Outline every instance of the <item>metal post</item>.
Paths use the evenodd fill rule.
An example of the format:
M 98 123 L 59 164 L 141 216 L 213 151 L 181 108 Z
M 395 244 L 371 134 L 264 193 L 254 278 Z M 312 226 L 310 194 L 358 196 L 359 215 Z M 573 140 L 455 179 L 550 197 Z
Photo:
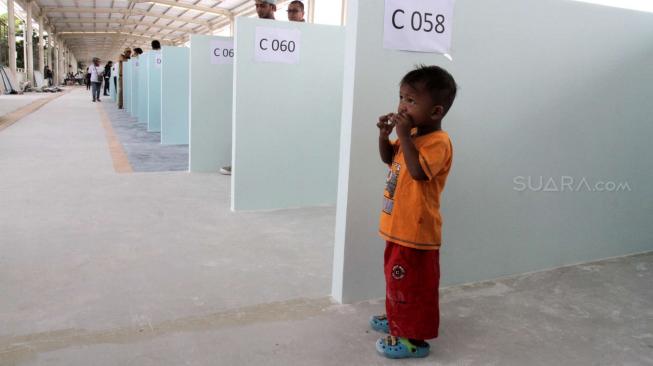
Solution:
M 9 66 L 11 71 L 15 74 L 16 72 L 16 50 L 15 27 L 15 21 L 14 0 L 7 0 L 8 20 L 8 46 Z
M 34 68 L 33 45 L 33 37 L 32 10 L 31 1 L 27 1 L 26 6 L 26 19 L 25 36 L 25 40 L 24 44 L 26 48 L 25 73 L 26 71 L 27 80 L 32 84 L 30 85 L 35 86 L 34 79 Z

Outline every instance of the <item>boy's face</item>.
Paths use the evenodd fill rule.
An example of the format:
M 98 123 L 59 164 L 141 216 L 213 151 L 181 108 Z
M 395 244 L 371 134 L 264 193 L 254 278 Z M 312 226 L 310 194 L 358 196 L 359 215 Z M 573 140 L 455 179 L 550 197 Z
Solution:
M 430 124 L 442 117 L 437 112 L 438 106 L 434 105 L 431 96 L 420 88 L 415 88 L 406 84 L 402 84 L 400 87 L 400 98 L 397 112 L 408 116 L 413 122 L 413 126 L 416 127 Z

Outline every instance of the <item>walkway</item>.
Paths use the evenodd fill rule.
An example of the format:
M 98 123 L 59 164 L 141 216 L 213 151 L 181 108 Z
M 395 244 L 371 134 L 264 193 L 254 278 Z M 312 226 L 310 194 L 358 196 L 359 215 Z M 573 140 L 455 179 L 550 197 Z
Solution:
M 382 300 L 350 305 L 334 305 L 329 301 L 334 215 L 332 207 L 259 213 L 231 213 L 228 208 L 229 178 L 217 174 L 159 173 L 115 173 L 97 103 L 91 103 L 85 90 L 76 90 L 53 101 L 0 133 L 0 366 L 47 366 L 319 365 L 653 365 L 653 253 L 598 262 L 442 290 L 441 338 L 433 342 L 433 354 L 425 360 L 398 362 L 378 357 L 372 346 L 379 335 L 367 329 L 367 316 L 383 311 Z

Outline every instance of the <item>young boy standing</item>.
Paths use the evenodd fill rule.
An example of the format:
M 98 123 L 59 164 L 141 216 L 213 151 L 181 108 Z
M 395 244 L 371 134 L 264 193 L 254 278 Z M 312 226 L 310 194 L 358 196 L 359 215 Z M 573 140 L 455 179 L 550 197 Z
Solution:
M 389 358 L 427 357 L 430 346 L 425 340 L 437 337 L 439 324 L 439 250 L 441 243 L 440 195 L 444 188 L 452 163 L 453 150 L 448 134 L 441 129 L 442 120 L 449 110 L 456 96 L 457 87 L 454 79 L 447 71 L 437 66 L 421 66 L 404 76 L 400 85 L 400 98 L 397 112 L 381 116 L 377 125 L 380 131 L 379 146 L 382 161 L 390 166 L 385 190 L 379 233 L 386 241 L 384 260 L 384 270 L 386 282 L 386 315 L 372 316 L 370 323 L 373 329 L 391 334 L 379 339 L 376 344 L 377 351 Z M 388 136 L 396 129 L 398 140 L 391 142 Z

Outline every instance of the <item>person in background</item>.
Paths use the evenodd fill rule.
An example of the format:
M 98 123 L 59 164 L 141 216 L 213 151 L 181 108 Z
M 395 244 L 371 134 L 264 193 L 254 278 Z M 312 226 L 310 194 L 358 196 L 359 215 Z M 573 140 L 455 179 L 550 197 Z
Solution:
M 293 0 L 288 6 L 287 12 L 288 14 L 288 20 L 290 21 L 301 22 L 305 22 L 304 15 L 304 5 L 301 1 L 297 0 Z
M 152 49 L 157 51 L 160 50 L 161 50 L 161 45 L 159 41 L 157 40 L 153 40 L 151 43 L 151 45 Z
M 102 69 L 100 65 L 100 59 L 94 56 L 93 60 L 93 64 L 88 67 L 88 70 L 90 74 L 89 80 L 92 85 L 92 90 L 93 102 L 100 101 L 100 92 L 102 81 L 102 73 L 103 75 Z
M 276 6 L 276 0 L 255 0 L 255 5 L 257 14 L 260 19 L 266 19 L 275 20 L 275 13 L 277 9 Z
M 132 50 L 130 48 L 126 48 L 123 53 L 124 61 L 129 60 L 131 58 Z
M 89 90 L 91 89 L 91 78 L 90 67 L 92 66 L 88 66 L 86 70 L 85 79 L 85 81 L 86 89 Z
M 47 81 L 48 79 L 48 86 L 52 86 L 53 84 L 53 74 L 49 67 L 49 66 L 46 65 L 44 69 L 44 77 Z
M 119 55 L 118 70 L 118 85 L 116 91 L 117 91 L 118 107 L 119 109 L 123 109 L 123 63 L 129 59 L 127 58 L 126 53 Z
M 112 68 L 112 61 L 108 61 L 104 68 L 104 72 L 103 76 L 104 82 L 104 88 L 103 95 L 105 96 L 109 96 L 110 85 L 110 81 Z

